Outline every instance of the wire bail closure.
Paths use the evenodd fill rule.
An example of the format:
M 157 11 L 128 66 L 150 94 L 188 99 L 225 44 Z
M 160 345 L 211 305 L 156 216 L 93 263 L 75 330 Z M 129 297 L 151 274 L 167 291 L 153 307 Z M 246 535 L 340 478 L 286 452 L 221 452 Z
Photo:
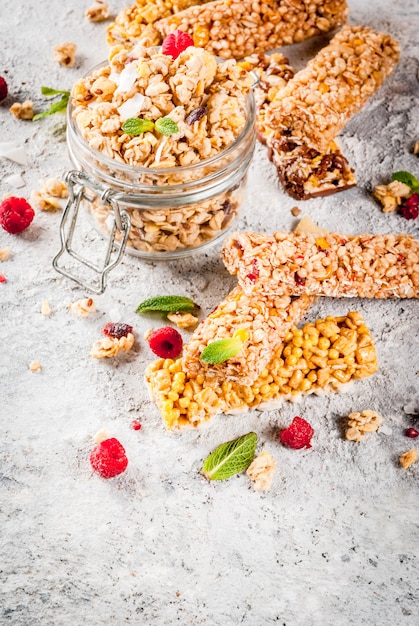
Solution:
M 69 197 L 62 218 L 60 226 L 61 249 L 53 259 L 52 264 L 55 270 L 90 291 L 98 295 L 102 294 L 106 290 L 107 274 L 120 263 L 126 247 L 131 221 L 129 213 L 125 210 L 120 210 L 118 202 L 113 191 L 107 187 L 101 194 L 91 183 L 90 178 L 78 170 L 72 170 L 67 173 L 65 177 L 69 193 Z M 99 192 L 101 201 L 104 205 L 108 205 L 111 209 L 110 213 L 113 217 L 105 258 L 101 267 L 93 263 L 76 252 L 72 246 L 81 201 L 93 202 Z M 63 266 L 59 266 L 58 261 L 65 253 L 80 264 L 88 268 L 98 275 L 97 281 L 90 283 L 71 272 Z M 122 233 L 122 238 L 118 245 L 117 255 L 112 260 L 112 254 L 116 249 L 115 241 L 118 233 Z M 94 195 L 87 194 L 87 190 L 93 191 Z

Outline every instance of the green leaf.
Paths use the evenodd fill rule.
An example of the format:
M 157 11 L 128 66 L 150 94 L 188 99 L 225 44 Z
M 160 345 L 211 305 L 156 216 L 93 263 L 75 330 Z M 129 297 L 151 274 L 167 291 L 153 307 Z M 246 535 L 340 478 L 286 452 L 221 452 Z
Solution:
M 158 132 L 166 136 L 169 136 L 179 131 L 178 125 L 170 117 L 164 117 L 157 120 L 155 124 L 155 127 Z
M 136 308 L 136 313 L 142 314 L 154 311 L 172 313 L 170 312 L 187 311 L 192 311 L 199 307 L 188 297 L 172 295 L 166 296 L 156 296 L 145 300 Z
M 237 338 L 224 338 L 226 339 L 215 340 L 207 345 L 201 354 L 200 359 L 204 362 L 210 364 L 219 364 L 235 356 L 243 347 L 243 342 Z
M 145 132 L 152 131 L 154 128 L 154 124 L 151 120 L 135 118 L 130 118 L 126 120 L 122 126 L 122 130 L 126 133 L 130 135 L 137 136 Z
M 32 119 L 33 122 L 37 120 L 56 113 L 56 112 L 63 111 L 67 108 L 69 97 L 69 95 L 63 95 L 60 100 L 52 104 L 49 109 L 41 113 L 35 115 Z
M 407 185 L 414 191 L 419 191 L 419 180 L 415 176 L 408 172 L 404 171 L 399 171 L 392 174 L 392 180 L 401 182 Z
M 236 439 L 220 445 L 207 457 L 203 465 L 202 472 L 209 480 L 224 480 L 248 468 L 254 457 L 258 437 L 253 431 Z
M 70 96 L 70 92 L 66 90 L 56 90 L 48 87 L 42 86 L 41 89 L 41 93 L 45 96 L 47 96 L 64 95 Z

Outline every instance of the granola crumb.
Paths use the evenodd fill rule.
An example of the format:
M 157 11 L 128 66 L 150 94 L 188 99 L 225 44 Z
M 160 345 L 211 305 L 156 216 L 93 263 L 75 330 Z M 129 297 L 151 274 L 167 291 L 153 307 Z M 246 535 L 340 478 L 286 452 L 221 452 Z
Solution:
M 10 259 L 11 255 L 11 251 L 9 247 L 5 247 L 5 248 L 0 249 L 0 261 L 6 261 Z
M 151 335 L 153 334 L 154 330 L 155 329 L 151 328 L 144 333 L 144 337 L 143 335 L 145 341 L 148 341 Z
M 351 441 L 360 442 L 364 437 L 367 432 L 376 432 L 382 424 L 382 417 L 372 410 L 367 410 L 360 412 L 353 412 L 348 415 L 348 427 L 345 432 L 345 438 Z
M 323 229 L 317 226 L 309 216 L 304 216 L 298 223 L 296 227 L 294 228 L 294 232 L 303 233 L 324 234 L 328 231 L 325 229 Z
M 52 310 L 47 300 L 44 300 L 41 304 L 41 314 L 45 316 L 50 316 L 52 312 Z
M 77 47 L 75 43 L 69 42 L 64 42 L 64 43 L 54 46 L 53 51 L 54 60 L 55 60 L 61 65 L 68 67 L 72 67 L 75 62 L 75 55 Z
M 87 8 L 85 12 L 85 16 L 89 21 L 94 22 L 99 22 L 104 20 L 109 17 L 109 4 L 100 0 L 96 0 L 91 6 Z
M 273 476 L 276 466 L 276 460 L 266 451 L 264 451 L 255 458 L 247 470 L 246 473 L 254 483 L 254 489 L 257 491 L 266 491 L 270 489 L 272 482 Z
M 39 361 L 35 360 L 34 360 L 29 364 L 29 368 L 32 372 L 36 373 L 41 371 L 42 367 Z
M 31 201 L 39 210 L 46 211 L 52 211 L 61 208 L 61 204 L 58 199 L 63 199 L 68 197 L 68 189 L 64 182 L 54 178 L 42 179 L 39 182 L 39 189 L 31 191 Z
M 403 469 L 407 469 L 418 460 L 418 453 L 416 449 L 417 448 L 413 448 L 403 454 L 399 456 L 399 462 Z
M 413 152 L 415 155 L 419 154 L 419 140 L 417 141 L 416 141 L 414 145 Z
M 377 185 L 374 190 L 374 196 L 382 203 L 382 212 L 394 212 L 402 203 L 403 199 L 409 198 L 412 192 L 409 186 L 399 181 L 393 181 L 387 185 Z
M 198 318 L 190 313 L 178 312 L 170 313 L 167 316 L 168 319 L 182 329 L 188 329 L 193 330 L 196 326 L 198 322 Z
M 105 358 L 111 358 L 117 355 L 121 350 L 128 352 L 132 347 L 134 343 L 134 335 L 130 332 L 128 335 L 120 338 L 109 337 L 107 336 L 95 342 L 91 350 L 90 355 L 94 358 L 100 359 Z
M 18 119 L 27 120 L 31 120 L 34 116 L 33 103 L 31 100 L 27 100 L 22 103 L 16 102 L 10 107 L 9 111 Z
M 106 429 L 101 429 L 95 434 L 93 438 L 95 443 L 98 444 L 110 438 L 111 436 L 108 431 L 104 430 Z
M 291 209 L 291 214 L 296 217 L 300 215 L 302 211 L 296 206 Z
M 91 298 L 85 298 L 77 301 L 68 305 L 68 308 L 74 312 L 77 316 L 83 318 L 87 317 L 92 313 L 96 311 L 95 301 Z

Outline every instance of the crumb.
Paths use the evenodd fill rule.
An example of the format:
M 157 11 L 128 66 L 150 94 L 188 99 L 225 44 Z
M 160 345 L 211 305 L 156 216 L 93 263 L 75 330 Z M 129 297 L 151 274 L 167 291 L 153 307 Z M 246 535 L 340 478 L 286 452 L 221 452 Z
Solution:
M 134 343 L 134 335 L 130 332 L 128 335 L 120 338 L 109 337 L 107 336 L 95 342 L 91 350 L 90 355 L 94 358 L 100 359 L 105 358 L 111 358 L 117 355 L 121 350 L 128 352 L 132 347 Z
M 327 233 L 328 231 L 317 226 L 312 220 L 309 216 L 304 216 L 299 222 L 295 228 L 293 232 L 318 234 L 319 235 Z
M 93 438 L 95 443 L 98 444 L 110 438 L 111 438 L 111 436 L 106 430 L 102 429 L 103 430 L 100 430 L 95 434 Z
M 419 140 L 417 141 L 416 141 L 414 145 L 413 152 L 415 155 L 419 154 Z
M 0 261 L 6 261 L 10 259 L 11 255 L 11 251 L 9 247 L 5 247 L 7 248 L 0 249 Z
M 144 334 L 144 340 L 147 341 L 148 341 L 151 335 L 153 334 L 154 330 L 153 328 L 149 328 Z
M 291 209 L 291 214 L 296 217 L 296 216 L 300 215 L 302 211 L 297 207 L 296 206 Z
M 109 17 L 109 4 L 100 0 L 96 0 L 85 12 L 85 16 L 89 21 L 94 22 L 99 22 L 104 20 Z
M 75 43 L 69 42 L 65 42 L 62 44 L 56 45 L 53 50 L 54 50 L 54 59 L 60 64 L 67 67 L 73 67 L 75 60 L 75 55 L 77 47 Z
M 27 120 L 31 120 L 34 116 L 33 103 L 31 100 L 27 100 L 22 103 L 16 102 L 10 107 L 9 111 L 18 119 Z
M 258 491 L 265 491 L 270 489 L 272 482 L 273 476 L 276 466 L 276 460 L 266 451 L 264 451 L 255 458 L 247 470 L 246 473 L 254 483 L 254 489 Z
M 29 365 L 29 367 L 30 371 L 35 372 L 40 372 L 42 368 L 41 364 L 36 360 L 33 360 Z
M 167 316 L 168 319 L 182 329 L 189 329 L 193 330 L 196 326 L 198 322 L 198 318 L 190 313 L 182 312 L 176 312 L 170 313 Z
M 88 317 L 91 313 L 96 311 L 96 307 L 94 302 L 92 298 L 85 298 L 69 304 L 68 307 L 70 309 L 79 317 L 83 318 Z
M 68 198 L 68 190 L 65 183 L 55 178 L 45 180 L 43 178 L 39 182 L 39 189 L 31 191 L 31 201 L 39 210 L 48 211 L 59 209 L 61 208 L 61 204 L 58 199 Z
M 361 412 L 353 412 L 348 415 L 348 427 L 345 432 L 345 436 L 347 440 L 359 442 L 362 440 L 367 432 L 374 432 L 378 430 L 382 424 L 382 417 L 372 410 L 365 410 Z
M 403 469 L 407 469 L 418 460 L 418 453 L 416 449 L 417 448 L 412 448 L 412 449 L 406 452 L 399 457 L 399 462 Z
M 41 314 L 45 316 L 50 316 L 52 312 L 52 310 L 47 300 L 44 300 L 41 304 Z
M 409 186 L 399 181 L 392 181 L 389 185 L 379 185 L 374 188 L 374 196 L 379 200 L 382 205 L 382 212 L 393 212 L 401 205 L 404 199 L 409 198 L 412 192 Z

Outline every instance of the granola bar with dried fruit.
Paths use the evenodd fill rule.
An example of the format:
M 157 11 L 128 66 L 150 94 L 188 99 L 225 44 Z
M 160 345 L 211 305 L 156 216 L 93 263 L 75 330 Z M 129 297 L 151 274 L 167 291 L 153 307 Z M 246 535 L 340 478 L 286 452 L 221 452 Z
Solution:
M 269 235 L 258 233 L 235 233 L 224 244 L 222 255 L 226 267 L 230 273 L 237 274 L 239 282 L 246 294 L 281 295 L 295 296 L 304 294 L 315 296 L 382 298 L 419 298 L 419 241 L 410 235 L 402 234 L 369 235 L 344 235 L 337 233 L 325 233 L 320 237 L 310 233 L 291 233 L 284 231 Z

